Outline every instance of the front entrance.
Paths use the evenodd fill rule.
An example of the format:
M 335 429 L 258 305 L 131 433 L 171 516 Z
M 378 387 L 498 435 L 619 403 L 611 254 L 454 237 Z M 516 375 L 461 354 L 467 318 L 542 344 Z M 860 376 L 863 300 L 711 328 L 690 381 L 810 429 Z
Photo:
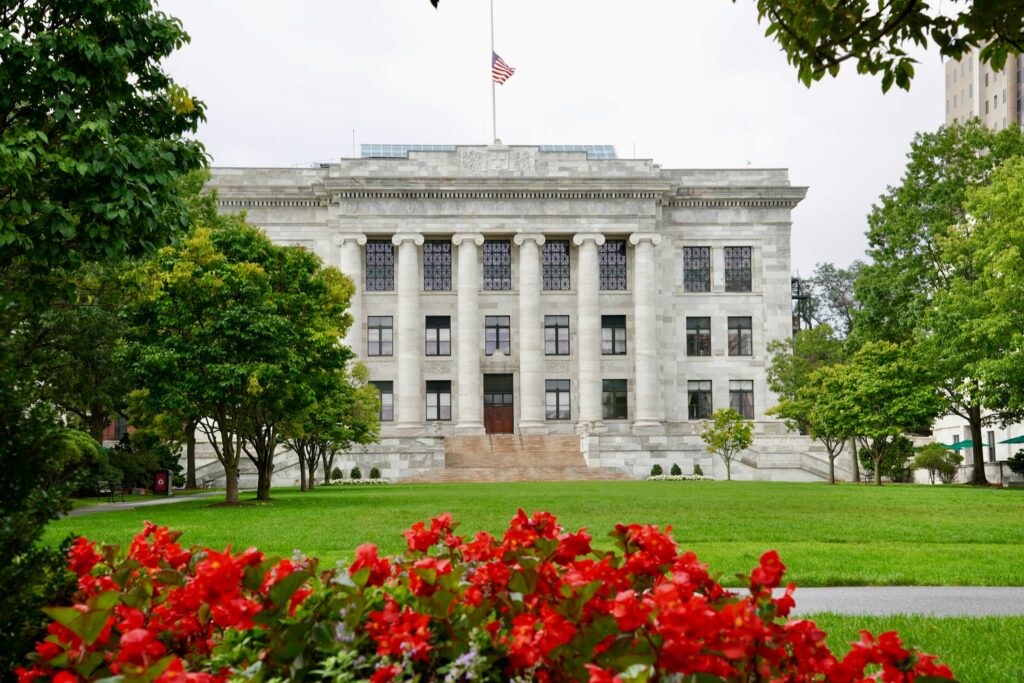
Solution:
M 510 434 L 514 432 L 513 381 L 512 374 L 484 374 L 484 423 L 486 434 Z

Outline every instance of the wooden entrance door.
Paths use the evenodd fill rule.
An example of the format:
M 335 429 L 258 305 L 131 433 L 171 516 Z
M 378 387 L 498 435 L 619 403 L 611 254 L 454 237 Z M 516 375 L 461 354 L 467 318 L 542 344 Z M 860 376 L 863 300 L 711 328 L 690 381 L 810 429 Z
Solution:
M 513 376 L 509 374 L 484 374 L 484 422 L 486 434 L 510 434 L 514 432 Z

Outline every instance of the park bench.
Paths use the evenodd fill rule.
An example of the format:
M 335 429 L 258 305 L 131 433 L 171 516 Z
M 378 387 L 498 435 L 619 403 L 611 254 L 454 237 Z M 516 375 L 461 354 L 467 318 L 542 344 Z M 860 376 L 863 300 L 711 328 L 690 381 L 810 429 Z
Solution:
M 111 503 L 115 502 L 115 497 L 120 495 L 121 499 L 121 502 L 124 502 L 124 497 L 127 491 L 124 487 L 116 486 L 110 482 L 101 482 L 99 486 L 99 492 L 100 496 L 106 496 Z

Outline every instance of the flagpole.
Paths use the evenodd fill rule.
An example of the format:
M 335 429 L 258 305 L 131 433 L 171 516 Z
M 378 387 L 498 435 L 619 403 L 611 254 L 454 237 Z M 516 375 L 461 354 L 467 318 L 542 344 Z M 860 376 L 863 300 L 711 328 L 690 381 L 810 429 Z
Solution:
M 492 89 L 492 132 L 495 143 L 497 142 L 496 123 L 496 97 L 495 80 L 492 73 L 491 81 Z M 493 69 L 494 55 L 494 30 L 493 7 L 493 0 L 490 0 L 490 13 L 491 35 L 491 52 L 492 50 L 491 63 Z

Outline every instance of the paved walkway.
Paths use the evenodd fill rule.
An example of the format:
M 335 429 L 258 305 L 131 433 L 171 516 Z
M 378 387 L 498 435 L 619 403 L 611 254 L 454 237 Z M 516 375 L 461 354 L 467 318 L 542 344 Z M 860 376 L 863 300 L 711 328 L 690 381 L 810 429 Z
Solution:
M 77 508 L 70 511 L 67 516 L 72 517 L 139 508 L 171 504 L 224 496 L 224 491 L 214 491 L 210 492 L 144 500 L 109 503 L 104 503 Z
M 795 615 L 804 615 L 824 611 L 854 615 L 874 615 L 915 614 L 940 617 L 953 616 L 1024 616 L 1024 587 L 920 586 L 901 587 L 849 587 L 797 588 L 794 594 L 796 605 Z

